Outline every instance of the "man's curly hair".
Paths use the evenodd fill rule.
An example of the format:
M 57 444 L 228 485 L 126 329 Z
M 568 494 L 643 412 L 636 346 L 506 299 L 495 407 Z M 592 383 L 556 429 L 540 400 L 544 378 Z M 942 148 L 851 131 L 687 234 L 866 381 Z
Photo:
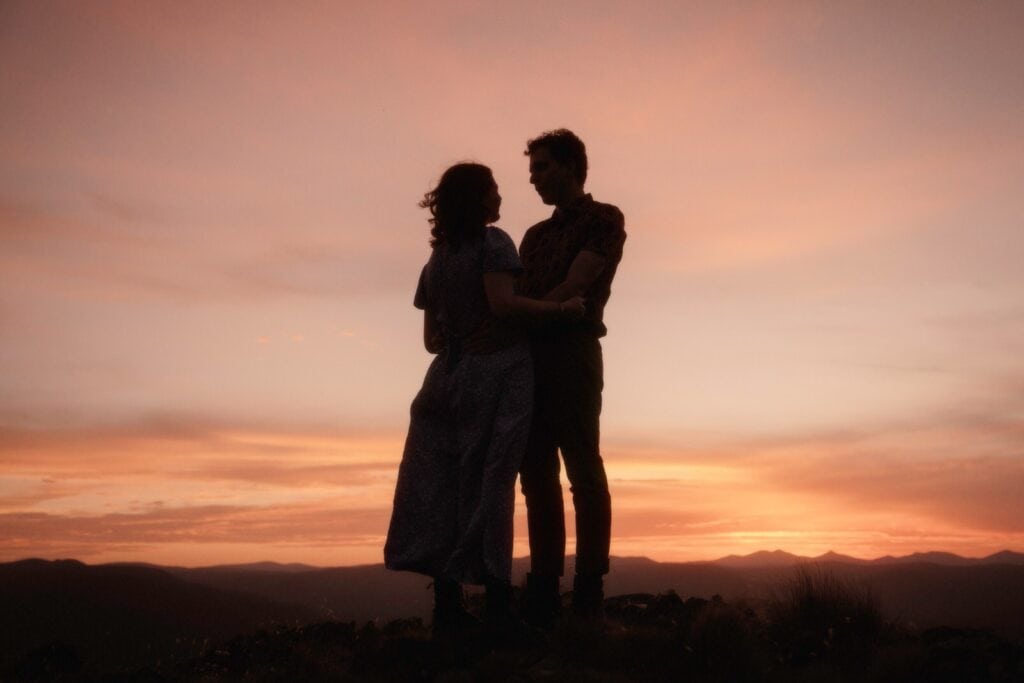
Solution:
M 585 145 L 572 131 L 563 128 L 545 132 L 527 142 L 527 147 L 523 154 L 528 156 L 540 148 L 545 148 L 557 162 L 563 165 L 572 164 L 575 170 L 575 177 L 581 186 L 585 183 L 588 169 L 588 163 Z

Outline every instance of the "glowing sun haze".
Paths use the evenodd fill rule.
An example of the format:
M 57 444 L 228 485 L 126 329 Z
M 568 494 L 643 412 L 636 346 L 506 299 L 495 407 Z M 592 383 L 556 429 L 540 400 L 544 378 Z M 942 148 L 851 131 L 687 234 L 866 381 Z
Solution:
M 938 549 L 974 556 L 1024 547 L 1024 51 L 1024 4 L 1018 2 L 718 3 L 642 2 L 376 2 L 372 3 L 34 2 L 0 3 L 0 561 L 36 556 L 194 565 L 265 560 L 336 565 L 379 562 L 409 409 L 430 358 L 421 345 L 421 315 L 410 305 L 419 268 L 428 256 L 426 215 L 415 203 L 451 162 L 472 158 L 492 166 L 504 198 L 500 223 L 515 239 L 549 212 L 528 184 L 524 141 L 547 128 L 570 127 L 587 142 L 591 165 L 588 191 L 623 208 L 630 237 L 607 312 L 604 448 L 614 500 L 613 553 L 682 561 L 777 548 L 810 555 L 832 550 L 865 557 Z M 520 498 L 516 554 L 527 552 Z

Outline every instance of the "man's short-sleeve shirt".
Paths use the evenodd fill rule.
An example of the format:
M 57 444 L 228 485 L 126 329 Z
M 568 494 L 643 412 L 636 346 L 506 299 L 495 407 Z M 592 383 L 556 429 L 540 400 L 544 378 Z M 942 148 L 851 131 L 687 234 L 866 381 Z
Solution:
M 533 226 L 526 233 L 520 246 L 520 253 L 523 269 L 517 288 L 520 295 L 540 299 L 565 280 L 571 265 L 580 251 L 590 251 L 605 258 L 605 266 L 596 280 L 583 295 L 587 301 L 586 313 L 581 324 L 597 337 L 604 336 L 607 331 L 603 321 L 604 308 L 610 296 L 611 284 L 621 258 L 626 237 L 623 213 L 615 206 L 594 201 L 590 194 L 585 194 L 566 207 L 555 210 L 552 217 Z

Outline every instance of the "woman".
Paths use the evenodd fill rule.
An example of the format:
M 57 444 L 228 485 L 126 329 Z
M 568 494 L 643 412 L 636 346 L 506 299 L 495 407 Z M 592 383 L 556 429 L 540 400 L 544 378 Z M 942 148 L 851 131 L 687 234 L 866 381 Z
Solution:
M 501 621 L 509 612 L 514 496 L 514 484 L 527 439 L 531 415 L 533 374 L 529 350 L 515 328 L 517 318 L 580 318 L 585 304 L 579 296 L 562 302 L 532 300 L 514 294 L 514 276 L 521 268 L 514 242 L 503 230 L 489 225 L 498 219 L 501 198 L 489 167 L 465 162 L 449 168 L 420 204 L 431 212 L 432 255 L 421 273 L 413 305 L 424 310 L 424 343 L 428 351 L 437 354 L 411 407 L 411 421 L 397 482 L 392 519 L 385 548 L 385 563 L 389 569 L 414 571 L 434 577 L 434 632 L 455 629 L 471 621 L 462 604 L 462 583 L 486 585 L 486 619 Z

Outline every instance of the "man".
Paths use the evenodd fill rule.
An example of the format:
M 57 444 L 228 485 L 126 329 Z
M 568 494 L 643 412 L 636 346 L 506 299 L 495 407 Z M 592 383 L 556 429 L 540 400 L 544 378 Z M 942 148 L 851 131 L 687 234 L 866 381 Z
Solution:
M 573 612 L 586 618 L 600 617 L 603 608 L 603 577 L 608 571 L 611 511 L 607 479 L 599 449 L 599 420 L 603 382 L 602 352 L 599 338 L 606 334 L 603 313 L 626 238 L 623 215 L 615 206 L 594 201 L 583 189 L 589 167 L 584 144 L 573 132 L 563 129 L 548 132 L 526 143 L 531 182 L 544 203 L 556 207 L 552 216 L 527 230 L 519 250 L 524 270 L 518 286 L 521 295 L 560 302 L 572 296 L 585 296 L 586 312 L 581 321 L 553 321 L 530 327 L 530 339 L 536 375 L 534 417 L 520 476 L 527 507 L 531 561 L 522 608 L 524 619 L 538 626 L 550 623 L 561 610 L 559 582 L 564 570 L 565 544 L 564 506 L 559 478 L 561 450 L 572 492 L 576 518 L 577 552 L 572 601 Z

